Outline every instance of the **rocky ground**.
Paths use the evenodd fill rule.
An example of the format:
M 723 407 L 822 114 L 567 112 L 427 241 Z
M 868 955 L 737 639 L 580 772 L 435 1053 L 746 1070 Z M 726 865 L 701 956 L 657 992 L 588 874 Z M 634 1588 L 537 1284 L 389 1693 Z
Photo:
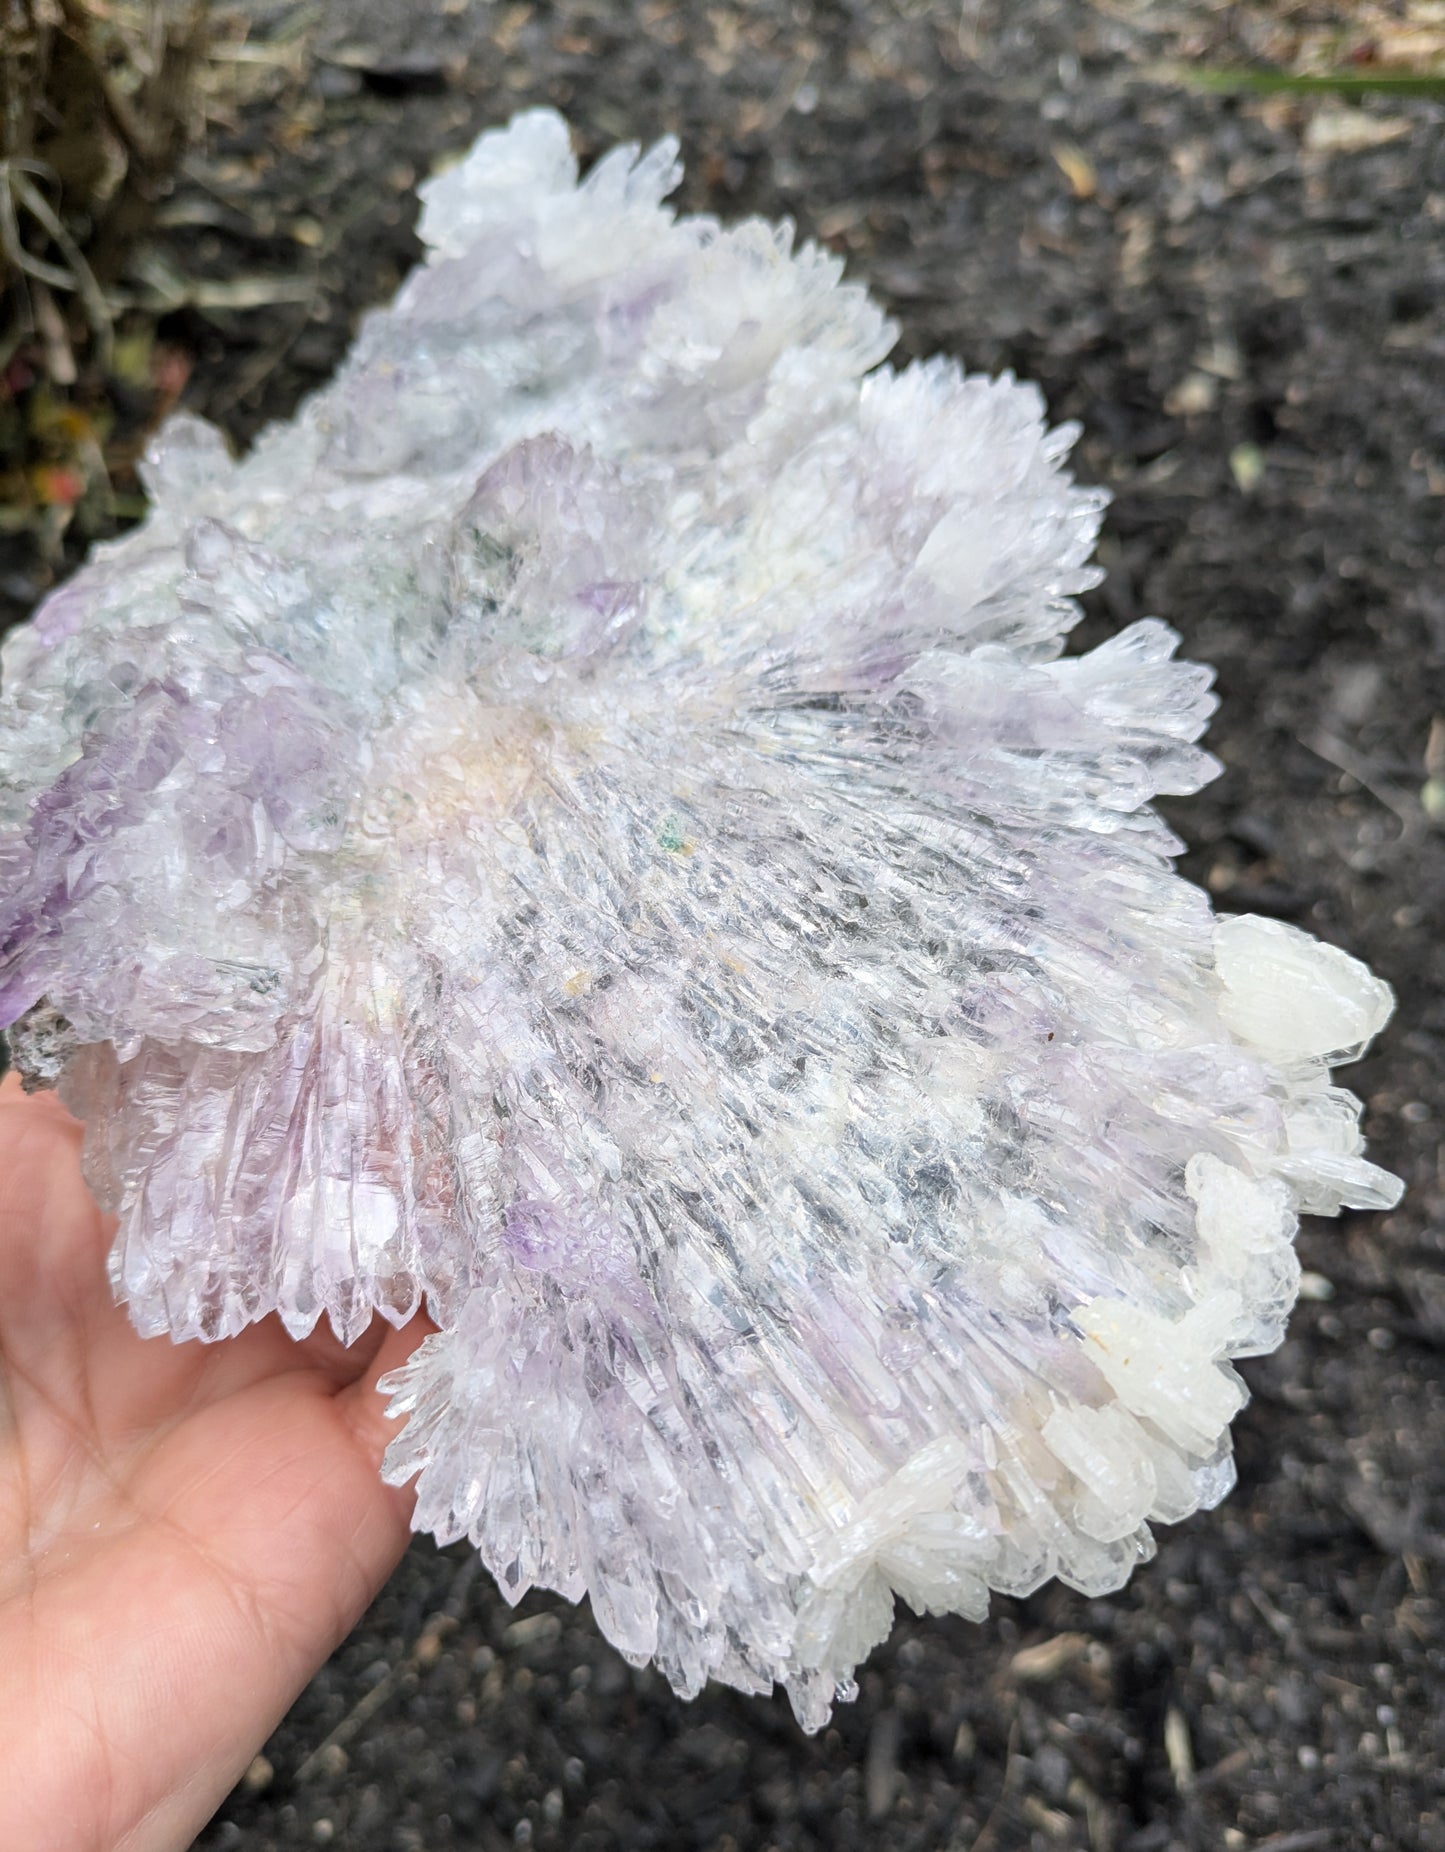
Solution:
M 1190 871 L 1225 907 L 1292 919 L 1366 957 L 1399 991 L 1397 1020 L 1350 1082 L 1367 1099 L 1372 1152 L 1411 1186 L 1398 1212 L 1306 1227 L 1307 1292 L 1279 1354 L 1244 1366 L 1254 1398 L 1236 1428 L 1241 1485 L 1224 1507 L 1161 1535 L 1158 1559 L 1106 1601 L 1051 1587 L 978 1625 L 905 1617 L 862 1674 L 862 1696 L 814 1740 L 800 1735 L 786 1706 L 712 1690 L 689 1706 L 611 1653 L 585 1613 L 539 1596 L 510 1611 L 467 1555 L 419 1541 L 363 1625 L 306 1691 L 199 1843 L 204 1852 L 339 1845 L 353 1852 L 504 1848 L 794 1849 L 1385 1852 L 1445 1845 L 1445 949 L 1445 140 L 1438 94 L 1205 93 L 1177 74 L 1260 54 L 1356 74 L 1420 53 L 1445 9 L 1421 4 L 1222 6 L 1201 0 L 715 0 L 257 4 L 233 9 L 222 44 L 231 78 L 141 265 L 161 352 L 176 356 L 187 402 L 245 439 L 329 374 L 364 307 L 387 296 L 414 259 L 415 182 L 480 128 L 543 100 L 567 111 L 583 153 L 672 130 L 683 142 L 686 208 L 786 216 L 846 257 L 898 318 L 902 357 L 942 350 L 1040 380 L 1055 418 L 1081 422 L 1077 468 L 1116 497 L 1081 641 L 1158 612 L 1219 672 L 1221 780 L 1174 811 Z M 41 582 L 17 568 L 2 589 L 20 604 Z

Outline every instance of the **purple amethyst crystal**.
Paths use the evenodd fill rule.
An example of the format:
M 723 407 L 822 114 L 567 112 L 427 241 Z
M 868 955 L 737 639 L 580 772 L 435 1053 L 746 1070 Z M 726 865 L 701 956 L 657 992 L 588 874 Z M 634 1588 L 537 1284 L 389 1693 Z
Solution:
M 1384 1023 L 1390 994 L 1353 959 L 1278 923 L 1214 917 L 1147 802 L 1208 780 L 1209 672 L 1173 661 L 1174 634 L 1153 619 L 1064 659 L 1104 499 L 1071 483 L 1036 390 L 939 362 L 889 369 L 890 325 L 830 257 L 767 225 L 671 216 L 675 149 L 619 150 L 579 183 L 562 121 L 539 111 L 490 136 L 426 191 L 428 261 L 366 326 L 337 380 L 238 464 L 197 420 L 173 421 L 148 462 L 155 509 L 6 642 L 0 725 L 0 998 L 22 1072 L 57 1084 L 85 1123 L 88 1176 L 118 1220 L 112 1278 L 141 1332 L 218 1339 L 275 1310 L 296 1334 L 327 1316 L 343 1338 L 427 1304 L 442 1330 L 389 1385 L 405 1422 L 386 1471 L 418 1481 L 417 1526 L 473 1540 L 511 1599 L 535 1584 L 589 1597 L 608 1637 L 691 1693 L 711 1675 L 752 1690 L 782 1681 L 814 1728 L 904 1600 L 982 1616 L 990 1589 L 1115 1588 L 1152 1549 L 1149 1528 L 1219 1499 L 1232 1481 L 1227 1427 L 1244 1394 L 1228 1360 L 1275 1346 L 1297 1287 L 1296 1212 L 1392 1202 L 1395 1182 L 1361 1159 L 1357 1102 L 1328 1076 Z

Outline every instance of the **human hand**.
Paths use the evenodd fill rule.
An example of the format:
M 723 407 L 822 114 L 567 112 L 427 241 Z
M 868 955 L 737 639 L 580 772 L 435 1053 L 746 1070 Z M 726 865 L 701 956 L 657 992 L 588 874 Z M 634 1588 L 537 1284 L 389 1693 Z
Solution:
M 316 1668 L 356 1622 L 405 1549 L 411 1495 L 382 1486 L 377 1469 L 390 1430 L 375 1380 L 403 1361 L 430 1327 L 423 1318 L 397 1333 L 379 1321 L 348 1351 L 326 1331 L 295 1343 L 273 1318 L 215 1346 L 140 1339 L 112 1299 L 104 1268 L 110 1228 L 85 1189 L 79 1169 L 80 1128 L 52 1095 L 24 1096 L 13 1075 L 0 1082 L 0 1846 L 26 1852 L 168 1852 L 188 1846 Z

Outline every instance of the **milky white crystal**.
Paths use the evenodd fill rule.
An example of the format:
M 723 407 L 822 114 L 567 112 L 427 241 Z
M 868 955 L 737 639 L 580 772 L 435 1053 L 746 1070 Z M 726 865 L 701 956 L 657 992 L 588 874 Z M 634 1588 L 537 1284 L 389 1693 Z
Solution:
M 1228 1423 L 1244 1396 L 1229 1359 L 1276 1346 L 1297 1287 L 1296 1211 L 1393 1202 L 1395 1182 L 1361 1159 L 1357 1102 L 1328 1079 L 1386 1020 L 1391 995 L 1353 959 L 1282 924 L 1213 917 L 1147 800 L 1203 784 L 1210 673 L 1172 660 L 1175 635 L 1152 619 L 1065 660 L 1103 501 L 1062 470 L 1074 432 L 1046 430 L 1036 390 L 937 361 L 889 370 L 890 325 L 830 257 L 771 226 L 671 217 L 675 148 L 613 153 L 579 185 L 563 122 L 529 112 L 426 189 L 427 262 L 364 330 L 337 380 L 238 464 L 198 420 L 173 420 L 147 463 L 154 513 L 90 564 L 5 645 L 0 774 L 0 1016 L 31 1079 L 54 1079 L 85 1122 L 88 1176 L 119 1219 L 112 1278 L 141 1332 L 217 1339 L 274 1310 L 298 1334 L 326 1315 L 344 1338 L 427 1303 L 443 1329 L 389 1385 L 405 1422 L 386 1475 L 418 1481 L 417 1526 L 474 1542 L 511 1600 L 535 1584 L 589 1598 L 607 1636 L 691 1694 L 711 1675 L 752 1690 L 780 1679 L 811 1728 L 891 1621 L 894 1600 L 981 1617 L 991 1588 L 1113 1590 L 1152 1549 L 1148 1520 L 1177 1520 L 1229 1488 Z

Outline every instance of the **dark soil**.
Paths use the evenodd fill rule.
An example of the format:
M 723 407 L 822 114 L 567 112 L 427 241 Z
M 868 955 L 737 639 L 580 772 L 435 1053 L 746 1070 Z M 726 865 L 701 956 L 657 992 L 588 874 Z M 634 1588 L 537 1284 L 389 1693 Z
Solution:
M 1168 617 L 1191 656 L 1217 664 L 1223 707 L 1210 741 L 1228 769 L 1204 795 L 1172 808 L 1190 872 L 1227 908 L 1290 918 L 1362 955 L 1399 990 L 1398 1018 L 1350 1081 L 1365 1098 L 1373 1154 L 1409 1181 L 1398 1212 L 1308 1225 L 1300 1240 L 1311 1292 L 1278 1355 L 1244 1366 L 1254 1398 L 1236 1426 L 1241 1485 L 1221 1509 L 1161 1534 L 1159 1555 L 1120 1595 L 1094 1602 L 1057 1587 L 998 1605 L 987 1625 L 906 1617 L 862 1673 L 862 1697 L 815 1740 L 801 1736 L 786 1705 L 713 1690 L 687 1705 L 603 1644 L 586 1613 L 542 1596 L 510 1611 L 467 1555 L 419 1541 L 363 1625 L 305 1692 L 198 1845 L 210 1852 L 337 1844 L 357 1852 L 497 1848 L 1080 1849 L 1096 1852 L 1381 1852 L 1445 1846 L 1445 949 L 1445 139 L 1437 100 L 1206 97 L 1151 72 L 1179 46 L 1172 19 L 1223 31 L 1219 6 L 1074 0 L 735 0 L 486 5 L 457 0 L 333 0 L 289 48 L 277 39 L 306 18 L 294 4 L 241 8 L 278 60 L 195 157 L 165 212 L 162 255 L 189 279 L 305 278 L 300 299 L 251 310 L 182 307 L 160 332 L 195 358 L 186 401 L 245 439 L 329 374 L 365 306 L 385 298 L 414 260 L 414 182 L 483 127 L 541 100 L 564 108 L 588 157 L 615 141 L 677 132 L 688 164 L 686 208 L 785 216 L 841 252 L 897 316 L 903 357 L 943 350 L 1041 381 L 1054 417 L 1081 422 L 1077 468 L 1115 493 L 1083 641 L 1148 612 Z

